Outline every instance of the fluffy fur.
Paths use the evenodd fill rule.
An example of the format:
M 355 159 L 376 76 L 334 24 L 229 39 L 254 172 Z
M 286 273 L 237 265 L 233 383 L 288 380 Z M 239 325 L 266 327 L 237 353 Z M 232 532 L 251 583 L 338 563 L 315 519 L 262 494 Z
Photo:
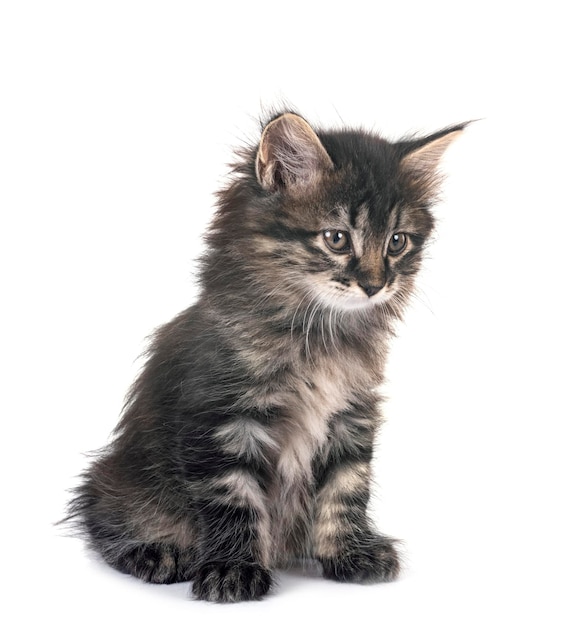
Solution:
M 427 137 L 391 143 L 372 134 L 356 130 L 316 131 L 297 114 L 283 113 L 266 124 L 259 145 L 244 153 L 227 188 L 220 193 L 217 211 L 207 235 L 207 250 L 200 269 L 201 293 L 197 302 L 155 333 L 144 370 L 134 384 L 112 442 L 89 467 L 70 506 L 70 514 L 94 548 L 112 567 L 153 583 L 191 582 L 196 598 L 224 602 L 262 598 L 271 588 L 274 569 L 300 559 L 318 559 L 325 577 L 342 581 L 390 581 L 398 575 L 399 563 L 394 541 L 376 531 L 367 513 L 373 441 L 380 422 L 377 388 L 380 384 L 393 321 L 401 316 L 434 223 L 429 208 L 437 195 L 437 161 L 465 125 L 448 128 Z

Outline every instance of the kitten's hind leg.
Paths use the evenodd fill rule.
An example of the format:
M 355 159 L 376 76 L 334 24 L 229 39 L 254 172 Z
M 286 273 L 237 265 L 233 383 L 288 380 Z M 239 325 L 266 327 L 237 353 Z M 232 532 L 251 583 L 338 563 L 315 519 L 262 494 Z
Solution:
M 121 552 L 112 559 L 106 558 L 116 569 L 124 573 L 129 574 L 150 583 L 167 584 L 190 581 L 194 577 L 195 559 L 195 552 L 191 550 L 180 550 L 177 546 L 157 542 L 137 545 Z
M 111 565 L 123 573 L 129 574 L 151 583 L 169 583 L 178 582 L 177 572 L 178 550 L 175 546 L 156 544 L 140 544 L 121 552 L 112 559 L 107 558 Z
M 111 500 L 93 488 L 92 484 L 88 483 L 82 487 L 77 496 L 71 503 L 69 520 L 88 541 L 91 548 L 100 555 L 105 562 L 122 573 L 129 574 L 147 582 L 166 584 L 191 580 L 196 561 L 196 553 L 192 540 L 192 527 L 189 520 L 173 521 L 165 517 L 149 519 L 118 506 L 118 499 Z

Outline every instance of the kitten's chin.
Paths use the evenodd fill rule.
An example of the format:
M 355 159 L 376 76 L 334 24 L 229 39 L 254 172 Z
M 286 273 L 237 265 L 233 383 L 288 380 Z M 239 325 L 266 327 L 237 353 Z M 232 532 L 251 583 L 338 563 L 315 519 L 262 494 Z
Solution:
M 309 284 L 309 294 L 302 299 L 308 298 L 311 304 L 318 302 L 326 308 L 335 311 L 343 313 L 349 313 L 368 312 L 384 305 L 392 299 L 393 293 L 390 289 L 385 288 L 370 297 L 363 292 L 360 288 L 341 288 L 327 284 L 314 284 Z
M 385 303 L 389 300 L 389 296 L 379 293 L 372 297 L 369 297 L 363 294 L 362 296 L 353 294 L 348 295 L 336 295 L 332 296 L 328 294 L 321 294 L 321 299 L 326 306 L 335 310 L 345 312 L 350 312 L 369 311 Z
M 373 298 L 353 296 L 344 297 L 338 298 L 334 304 L 335 308 L 345 311 L 359 311 L 370 310 L 379 303 Z

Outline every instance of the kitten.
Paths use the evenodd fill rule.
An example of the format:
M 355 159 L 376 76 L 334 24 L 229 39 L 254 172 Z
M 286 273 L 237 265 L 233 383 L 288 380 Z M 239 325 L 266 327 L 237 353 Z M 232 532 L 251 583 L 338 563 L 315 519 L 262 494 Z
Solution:
M 342 581 L 391 581 L 400 571 L 395 541 L 375 531 L 367 513 L 374 436 L 379 426 L 378 393 L 393 322 L 401 316 L 434 223 L 430 209 L 438 190 L 437 162 L 466 124 L 447 128 L 429 136 L 392 143 L 360 130 L 316 131 L 300 116 L 286 111 L 265 125 L 258 147 L 244 152 L 228 187 L 220 193 L 218 208 L 206 238 L 208 247 L 201 264 L 199 301 L 155 333 L 144 369 L 132 387 L 113 441 L 88 469 L 70 506 L 70 518 L 77 522 L 92 546 L 112 567 L 153 583 L 191 582 L 196 598 L 225 603 L 260 598 L 271 589 L 274 569 L 300 559 L 317 559 L 326 578 Z

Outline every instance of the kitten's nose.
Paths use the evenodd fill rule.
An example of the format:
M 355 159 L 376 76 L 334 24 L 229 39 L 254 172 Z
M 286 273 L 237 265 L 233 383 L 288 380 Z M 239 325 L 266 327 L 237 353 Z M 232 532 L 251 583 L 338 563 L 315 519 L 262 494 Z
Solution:
M 383 285 L 364 285 L 359 283 L 359 285 L 369 298 L 373 296 L 380 291 L 383 287 Z

